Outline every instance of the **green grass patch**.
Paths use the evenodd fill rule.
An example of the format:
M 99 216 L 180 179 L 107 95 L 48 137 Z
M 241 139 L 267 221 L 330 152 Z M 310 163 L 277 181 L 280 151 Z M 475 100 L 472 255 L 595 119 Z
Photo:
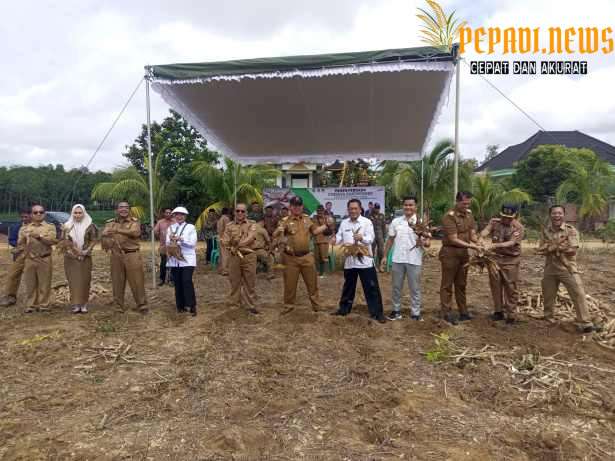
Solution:
M 107 335 L 116 332 L 117 330 L 115 326 L 112 322 L 108 320 L 98 324 L 97 329 L 96 327 L 97 332 Z
M 450 342 L 451 338 L 445 331 L 437 335 L 434 335 L 434 347 L 425 353 L 426 360 L 431 363 L 439 363 L 444 361 L 448 359 L 451 353 L 451 346 Z

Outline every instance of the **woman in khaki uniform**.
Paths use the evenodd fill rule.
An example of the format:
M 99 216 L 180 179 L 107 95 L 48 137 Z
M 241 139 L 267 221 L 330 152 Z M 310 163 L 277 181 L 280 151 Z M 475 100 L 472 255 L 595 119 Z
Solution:
M 73 313 L 87 313 L 87 306 L 91 284 L 92 262 L 91 253 L 98 240 L 98 230 L 82 204 L 73 205 L 70 219 L 64 224 L 62 237 L 64 241 L 64 268 L 70 291 L 70 300 Z

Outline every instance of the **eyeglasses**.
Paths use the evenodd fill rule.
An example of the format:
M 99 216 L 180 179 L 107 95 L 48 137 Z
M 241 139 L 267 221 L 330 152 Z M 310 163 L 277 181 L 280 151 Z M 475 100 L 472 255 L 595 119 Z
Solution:
M 45 214 L 45 211 L 33 211 L 32 214 L 35 215 L 41 215 Z
M 236 213 L 246 213 L 246 210 L 235 210 Z

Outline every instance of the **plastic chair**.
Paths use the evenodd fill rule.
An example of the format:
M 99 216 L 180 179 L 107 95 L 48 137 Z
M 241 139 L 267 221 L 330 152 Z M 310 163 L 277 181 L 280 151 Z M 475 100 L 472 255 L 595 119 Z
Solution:
M 392 269 L 393 249 L 392 247 L 387 256 L 386 263 L 386 272 L 390 272 Z
M 213 246 L 210 257 L 210 263 L 213 269 L 216 269 L 219 262 L 220 253 L 219 250 L 218 238 L 217 237 L 213 239 Z

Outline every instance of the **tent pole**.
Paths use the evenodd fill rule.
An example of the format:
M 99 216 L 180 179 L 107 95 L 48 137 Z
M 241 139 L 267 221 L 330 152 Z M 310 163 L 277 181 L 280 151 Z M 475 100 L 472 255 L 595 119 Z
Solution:
M 151 256 L 152 272 L 152 288 L 156 289 L 157 286 L 156 281 L 156 257 L 154 231 L 154 211 L 153 188 L 152 157 L 151 130 L 150 90 L 150 82 L 149 67 L 148 72 L 145 78 L 146 80 L 146 101 L 147 123 L 148 162 L 149 201 L 150 209 Z
M 420 209 L 420 218 L 421 216 L 420 222 L 423 222 L 425 216 L 424 209 L 424 152 L 421 156 L 421 188 Z
M 455 107 L 455 132 L 454 165 L 454 191 L 453 204 L 455 203 L 459 185 L 459 160 L 460 156 L 459 143 L 459 123 L 460 101 L 460 62 L 461 58 L 457 55 L 456 68 L 456 84 Z
M 234 196 L 234 206 L 236 210 L 237 204 L 237 172 L 239 165 L 238 163 L 235 163 L 233 169 L 233 182 L 234 188 L 233 186 Z

